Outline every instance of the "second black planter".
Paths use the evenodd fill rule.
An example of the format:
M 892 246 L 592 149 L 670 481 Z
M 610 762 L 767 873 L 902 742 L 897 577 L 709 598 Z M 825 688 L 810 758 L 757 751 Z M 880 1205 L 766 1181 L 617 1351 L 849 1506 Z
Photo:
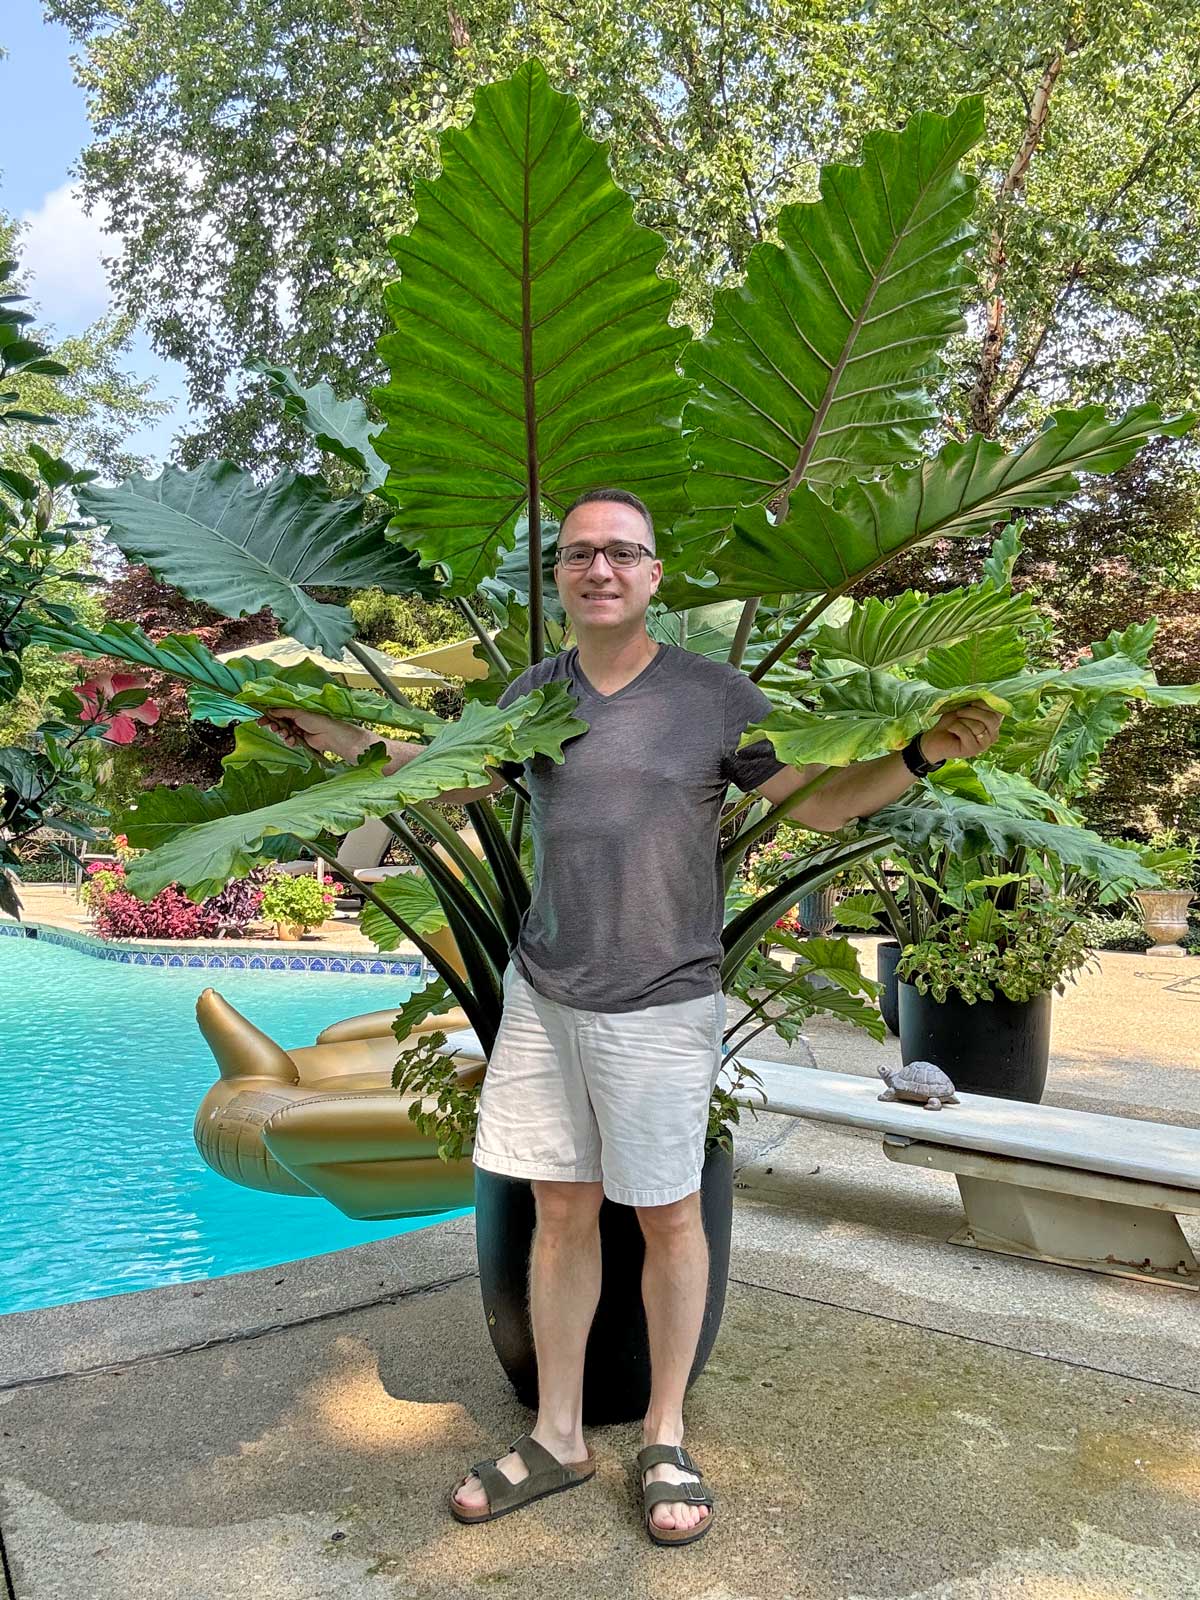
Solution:
M 630 1421 L 644 1416 L 650 1395 L 649 1345 L 641 1291 L 644 1244 L 635 1208 L 604 1200 L 600 1212 L 602 1287 L 585 1357 L 583 1419 L 588 1426 Z M 538 1401 L 537 1368 L 528 1308 L 528 1274 L 535 1215 L 531 1183 L 475 1169 L 477 1251 L 484 1312 L 494 1349 L 521 1403 L 536 1411 Z M 701 1212 L 709 1249 L 708 1290 L 704 1316 L 689 1384 L 701 1373 L 714 1345 L 723 1310 L 728 1275 L 733 1185 L 733 1153 L 713 1148 L 706 1159 L 701 1182 Z
M 896 1036 L 900 1033 L 896 968 L 900 957 L 901 947 L 898 941 L 888 940 L 880 943 L 876 949 L 877 979 L 883 987 L 878 1001 L 880 1011 L 889 1032 Z
M 1044 1091 L 1048 1067 L 1051 1027 L 1052 993 L 1044 993 L 1022 1003 L 1002 997 L 969 1005 L 951 990 L 943 1002 L 919 993 L 915 986 L 902 981 L 898 984 L 900 1044 L 903 1061 L 927 1060 L 942 1068 L 960 1091 L 1038 1103 Z

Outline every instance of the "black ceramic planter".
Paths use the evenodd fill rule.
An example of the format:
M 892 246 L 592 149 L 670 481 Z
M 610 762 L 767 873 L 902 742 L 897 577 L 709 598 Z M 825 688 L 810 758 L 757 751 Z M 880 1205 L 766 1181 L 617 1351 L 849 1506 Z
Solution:
M 1038 1103 L 1045 1089 L 1050 1046 L 1052 993 L 1043 993 L 1026 1002 L 1014 1002 L 1002 997 L 969 1005 L 952 991 L 940 1002 L 902 981 L 898 984 L 900 1044 L 903 1061 L 927 1060 L 942 1068 L 960 1091 Z
M 878 1002 L 880 1011 L 889 1032 L 897 1037 L 900 1032 L 896 968 L 900 957 L 901 947 L 898 941 L 890 940 L 879 943 L 876 950 L 877 979 L 883 987 Z
M 641 1290 L 644 1244 L 635 1209 L 604 1199 L 600 1212 L 602 1288 L 585 1358 L 583 1420 L 589 1426 L 630 1421 L 644 1416 L 650 1395 L 649 1347 Z M 536 1360 L 528 1311 L 528 1271 L 535 1216 L 531 1183 L 475 1169 L 476 1234 L 482 1298 L 486 1321 L 496 1354 L 521 1403 L 536 1411 L 538 1396 Z M 701 1209 L 710 1259 L 706 1307 L 689 1384 L 701 1373 L 713 1348 L 723 1311 L 728 1274 L 733 1192 L 733 1153 L 715 1148 L 709 1153 L 702 1174 Z

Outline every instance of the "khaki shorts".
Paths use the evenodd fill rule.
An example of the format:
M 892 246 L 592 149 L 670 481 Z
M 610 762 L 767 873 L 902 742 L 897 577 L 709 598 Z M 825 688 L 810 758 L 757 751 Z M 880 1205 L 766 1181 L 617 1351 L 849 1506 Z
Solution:
M 711 1094 L 720 1072 L 726 1007 L 723 993 L 620 1013 L 590 1013 L 554 1002 L 535 992 L 510 961 L 503 978 L 505 1009 L 483 1082 L 473 1160 L 483 1170 L 518 1178 L 574 1182 L 603 1182 L 605 1197 L 624 1205 L 651 1206 L 674 1202 L 700 1189 Z

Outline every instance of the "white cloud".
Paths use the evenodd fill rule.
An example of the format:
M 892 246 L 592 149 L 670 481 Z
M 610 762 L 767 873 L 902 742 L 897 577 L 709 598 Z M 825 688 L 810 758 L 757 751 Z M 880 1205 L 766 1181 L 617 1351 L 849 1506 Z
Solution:
M 40 308 L 42 321 L 53 324 L 61 336 L 77 334 L 109 309 L 110 296 L 102 258 L 117 256 L 121 251 L 120 239 L 104 230 L 109 215 L 101 202 L 89 216 L 84 213 L 78 185 L 67 183 L 48 193 L 37 210 L 26 211 L 21 220 L 27 226 L 19 241 L 21 266 L 32 274 L 30 291 Z

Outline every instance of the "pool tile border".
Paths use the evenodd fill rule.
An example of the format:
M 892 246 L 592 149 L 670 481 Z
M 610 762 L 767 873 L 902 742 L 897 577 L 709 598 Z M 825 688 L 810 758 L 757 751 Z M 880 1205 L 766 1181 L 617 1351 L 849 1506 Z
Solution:
M 426 963 L 421 955 L 404 957 L 379 956 L 336 949 L 318 954 L 280 954 L 255 948 L 229 949 L 190 946 L 183 950 L 169 944 L 112 942 L 38 922 L 0 921 L 0 936 L 33 937 L 42 942 L 72 949 L 95 958 L 134 966 L 274 972 L 313 972 L 345 975 L 419 977 L 426 975 Z

